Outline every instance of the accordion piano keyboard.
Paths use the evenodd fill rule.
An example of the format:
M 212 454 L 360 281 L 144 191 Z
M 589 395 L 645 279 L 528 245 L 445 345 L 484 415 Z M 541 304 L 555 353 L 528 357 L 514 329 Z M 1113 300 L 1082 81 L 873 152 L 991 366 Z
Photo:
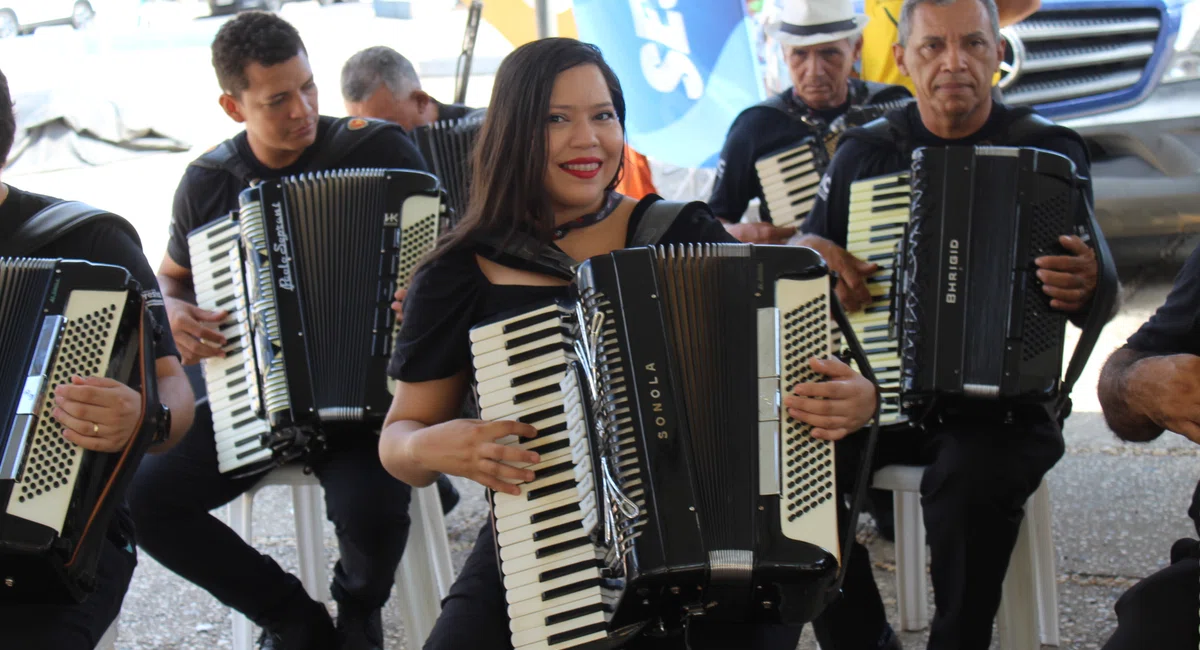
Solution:
M 472 330 L 471 341 L 482 420 L 516 420 L 536 427 L 539 435 L 532 439 L 504 437 L 498 443 L 540 453 L 540 463 L 524 466 L 536 472 L 534 481 L 521 484 L 520 496 L 494 492 L 493 512 L 514 647 L 519 650 L 567 648 L 606 638 L 606 625 L 616 596 L 602 577 L 603 552 L 587 537 L 597 513 L 590 449 L 579 411 L 583 403 L 569 353 L 571 341 L 564 321 L 574 315 L 552 305 Z
M 224 358 L 209 358 L 202 362 L 208 393 L 217 450 L 219 471 L 224 473 L 271 457 L 272 451 L 262 445 L 259 435 L 269 430 L 267 423 L 256 415 L 258 390 L 247 316 L 240 258 L 238 250 L 240 231 L 237 220 L 227 218 L 213 226 L 189 236 L 189 247 L 197 305 L 206 310 L 228 310 L 230 315 L 219 326 L 219 330 L 227 339 Z
M 813 147 L 812 140 L 808 139 L 796 147 L 757 160 L 755 166 L 767 205 L 776 226 L 794 225 L 807 217 L 814 203 L 823 172 L 818 169 Z
M 846 250 L 861 260 L 877 264 L 880 268 L 866 280 L 873 300 L 861 311 L 848 315 L 848 320 L 867 357 L 883 395 L 880 418 L 881 425 L 893 424 L 903 420 L 900 408 L 899 388 L 900 372 L 899 341 L 889 338 L 890 303 L 893 289 L 893 270 L 897 248 L 902 240 L 909 217 L 909 173 L 905 172 L 852 183 Z

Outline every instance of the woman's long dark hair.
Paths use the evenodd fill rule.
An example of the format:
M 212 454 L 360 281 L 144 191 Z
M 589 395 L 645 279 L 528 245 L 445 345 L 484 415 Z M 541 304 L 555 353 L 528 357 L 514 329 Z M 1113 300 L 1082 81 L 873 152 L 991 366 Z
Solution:
M 490 104 L 473 152 L 473 169 L 468 206 L 461 220 L 439 243 L 426 262 L 471 240 L 476 233 L 485 232 L 506 239 L 519 232 L 548 244 L 552 239 L 555 223 L 550 201 L 545 185 L 545 175 L 548 164 L 546 129 L 551 96 L 556 78 L 562 72 L 580 65 L 596 65 L 606 81 L 619 122 L 624 131 L 626 107 L 618 79 L 595 46 L 568 38 L 547 38 L 520 46 L 504 59 L 496 72 Z M 608 189 L 615 187 L 623 170 L 623 155 Z

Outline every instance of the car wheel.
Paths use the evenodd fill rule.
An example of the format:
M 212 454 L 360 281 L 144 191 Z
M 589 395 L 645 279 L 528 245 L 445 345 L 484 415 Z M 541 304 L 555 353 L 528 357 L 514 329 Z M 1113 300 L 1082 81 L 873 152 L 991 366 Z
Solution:
M 73 6 L 72 21 L 72 26 L 76 29 L 83 29 L 89 26 L 94 19 L 95 15 L 93 8 L 87 0 L 80 0 Z
M 19 35 L 19 24 L 15 15 L 11 10 L 0 10 L 0 38 L 10 38 Z
M 338 0 L 318 0 L 319 4 L 322 6 L 327 6 L 332 4 Z
M 263 5 L 266 10 L 272 12 L 278 12 L 282 9 L 283 0 L 264 0 Z

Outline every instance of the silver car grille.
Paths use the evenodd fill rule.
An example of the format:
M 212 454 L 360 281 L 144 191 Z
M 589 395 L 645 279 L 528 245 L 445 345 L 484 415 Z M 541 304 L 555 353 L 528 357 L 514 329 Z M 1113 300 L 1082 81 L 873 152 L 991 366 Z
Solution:
M 1100 10 L 1090 9 L 1086 11 L 1042 11 L 1014 26 L 1001 30 L 1009 48 L 1002 69 L 1001 87 L 1006 103 L 1016 105 L 1039 105 L 1127 89 L 1137 84 L 1144 74 L 1153 55 L 1161 24 L 1160 12 L 1152 9 L 1130 9 Z

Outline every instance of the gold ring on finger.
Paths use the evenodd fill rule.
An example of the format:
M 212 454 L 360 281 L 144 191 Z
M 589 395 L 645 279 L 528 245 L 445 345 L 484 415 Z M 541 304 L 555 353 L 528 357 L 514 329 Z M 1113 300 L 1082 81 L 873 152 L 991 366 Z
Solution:
M 94 435 L 98 434 L 99 429 L 99 425 L 97 423 L 93 423 L 93 433 Z

